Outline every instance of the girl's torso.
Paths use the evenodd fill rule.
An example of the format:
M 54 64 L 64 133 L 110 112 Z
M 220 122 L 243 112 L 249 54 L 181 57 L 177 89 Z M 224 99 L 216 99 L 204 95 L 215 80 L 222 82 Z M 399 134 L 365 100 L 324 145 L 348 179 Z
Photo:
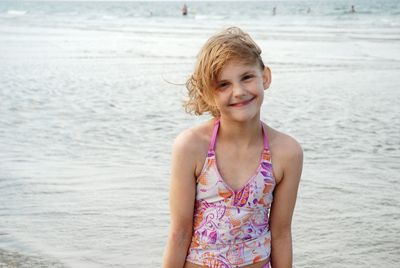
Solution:
M 187 258 L 187 267 L 261 267 L 268 262 L 270 250 L 269 211 L 273 199 L 272 195 L 275 184 L 273 173 L 268 141 L 266 132 L 262 126 L 263 143 L 262 152 L 255 159 L 253 155 L 236 157 L 252 160 L 243 167 L 242 163 L 232 163 L 239 165 L 229 170 L 228 165 L 223 165 L 225 173 L 220 170 L 215 151 L 216 139 L 220 122 L 216 121 L 205 161 L 202 170 L 197 178 L 196 185 L 196 202 L 194 216 L 194 227 L 192 240 Z M 225 179 L 224 175 L 229 176 L 229 180 Z M 221 153 L 218 157 L 224 158 Z M 230 159 L 225 158 L 224 163 Z

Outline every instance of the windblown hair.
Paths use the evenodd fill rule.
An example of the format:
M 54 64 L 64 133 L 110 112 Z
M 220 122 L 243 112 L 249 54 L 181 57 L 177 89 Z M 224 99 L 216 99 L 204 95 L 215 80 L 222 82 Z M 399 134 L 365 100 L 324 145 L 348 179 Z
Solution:
M 184 105 L 186 112 L 198 115 L 208 112 L 215 117 L 219 117 L 220 113 L 215 104 L 214 99 L 214 93 L 220 73 L 225 65 L 231 61 L 237 61 L 246 64 L 259 64 L 261 69 L 264 69 L 264 64 L 261 57 L 261 50 L 248 34 L 244 32 L 238 27 L 230 27 L 212 36 L 204 45 L 197 56 L 197 60 L 193 74 L 189 78 L 186 83 L 189 99 L 185 101 Z

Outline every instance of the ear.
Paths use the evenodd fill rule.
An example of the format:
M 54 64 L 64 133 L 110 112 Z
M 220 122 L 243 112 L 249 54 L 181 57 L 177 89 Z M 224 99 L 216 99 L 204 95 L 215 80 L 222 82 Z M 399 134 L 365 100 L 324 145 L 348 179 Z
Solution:
M 272 80 L 271 71 L 269 67 L 265 66 L 264 68 L 262 78 L 263 76 L 263 84 L 264 90 L 268 89 L 270 85 Z

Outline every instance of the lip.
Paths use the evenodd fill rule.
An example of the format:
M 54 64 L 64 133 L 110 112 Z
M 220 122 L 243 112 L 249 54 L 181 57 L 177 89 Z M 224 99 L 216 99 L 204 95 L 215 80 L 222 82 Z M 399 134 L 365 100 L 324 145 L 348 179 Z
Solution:
M 228 106 L 235 107 L 240 107 L 244 106 L 248 104 L 256 98 L 254 97 L 248 100 L 232 104 L 231 104 Z

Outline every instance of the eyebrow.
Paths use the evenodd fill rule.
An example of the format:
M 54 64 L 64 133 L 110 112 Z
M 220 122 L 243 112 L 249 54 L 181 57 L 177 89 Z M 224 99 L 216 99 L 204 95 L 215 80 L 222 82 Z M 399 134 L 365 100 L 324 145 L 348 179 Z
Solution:
M 242 77 L 243 77 L 250 74 L 254 75 L 254 71 L 252 70 L 248 70 L 250 71 L 246 71 L 239 76 Z M 223 80 L 217 80 L 216 82 L 219 84 L 224 82 L 228 82 L 229 81 L 225 79 Z

